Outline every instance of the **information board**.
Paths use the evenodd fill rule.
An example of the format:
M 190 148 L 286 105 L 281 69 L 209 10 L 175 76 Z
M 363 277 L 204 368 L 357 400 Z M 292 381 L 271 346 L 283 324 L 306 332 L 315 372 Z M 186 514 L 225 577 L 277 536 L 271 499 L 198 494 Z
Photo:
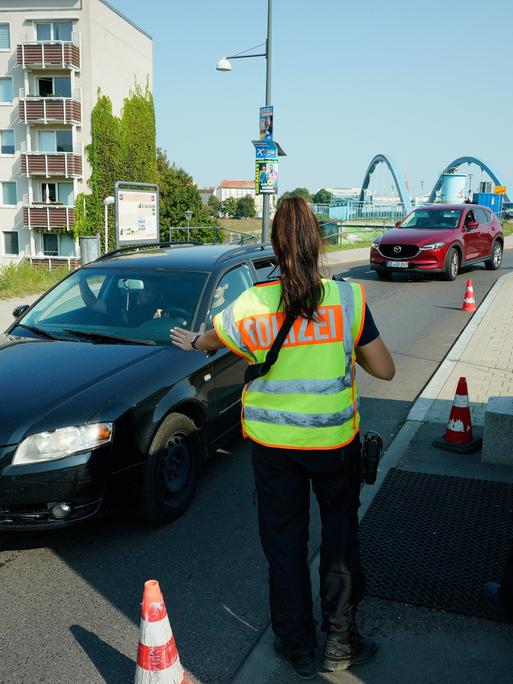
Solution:
M 117 241 L 118 245 L 150 242 L 155 243 L 159 241 L 159 220 L 158 201 L 159 197 L 157 189 L 149 190 L 134 190 L 117 188 L 116 193 L 117 225 Z

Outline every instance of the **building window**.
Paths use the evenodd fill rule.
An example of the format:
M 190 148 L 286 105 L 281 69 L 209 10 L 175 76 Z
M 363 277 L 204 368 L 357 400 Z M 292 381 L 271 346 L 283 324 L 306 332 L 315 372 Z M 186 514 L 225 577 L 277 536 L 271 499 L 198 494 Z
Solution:
M 10 33 L 10 25 L 7 23 L 0 23 L 0 50 L 11 50 Z
M 74 206 L 74 190 L 73 183 L 66 183 L 42 183 L 40 187 L 39 201 L 46 203 L 57 203 L 57 202 L 66 206 Z
M 13 94 L 12 77 L 2 77 L 0 80 L 0 104 L 12 104 L 13 98 Z
M 17 231 L 4 231 L 4 251 L 6 255 L 19 255 L 19 239 Z
M 36 23 L 36 31 L 37 41 L 43 42 L 54 41 L 72 42 L 73 22 L 46 22 L 44 23 Z
M 16 206 L 17 202 L 16 182 L 1 182 L 1 202 L 2 206 Z
M 55 131 L 39 131 L 39 151 L 44 153 L 67 152 L 73 152 L 72 131 L 70 130 L 61 130 Z
M 64 97 L 71 97 L 71 78 L 69 77 L 42 77 L 37 79 L 37 94 L 41 97 L 57 96 Z
M 62 256 L 71 257 L 75 256 L 75 245 L 72 235 L 65 233 L 57 234 L 59 233 L 47 233 L 43 235 L 43 251 L 45 256 Z
M 14 130 L 0 130 L 0 155 L 15 155 L 15 149 Z

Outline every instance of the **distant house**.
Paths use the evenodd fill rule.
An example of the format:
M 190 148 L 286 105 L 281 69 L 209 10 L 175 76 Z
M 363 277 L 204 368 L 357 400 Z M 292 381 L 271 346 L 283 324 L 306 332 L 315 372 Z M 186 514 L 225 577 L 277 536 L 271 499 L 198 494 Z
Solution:
M 215 190 L 216 190 L 215 186 L 212 186 L 208 187 L 204 187 L 202 188 L 198 187 L 198 191 L 201 197 L 203 204 L 208 204 L 209 198 L 214 195 L 215 195 Z
M 255 200 L 256 216 L 261 219 L 262 213 L 263 195 L 256 195 L 255 188 L 255 180 L 223 180 L 215 189 L 214 193 L 218 199 L 222 202 L 231 197 L 237 199 L 249 195 Z M 276 195 L 271 195 L 271 214 L 275 209 L 277 200 Z

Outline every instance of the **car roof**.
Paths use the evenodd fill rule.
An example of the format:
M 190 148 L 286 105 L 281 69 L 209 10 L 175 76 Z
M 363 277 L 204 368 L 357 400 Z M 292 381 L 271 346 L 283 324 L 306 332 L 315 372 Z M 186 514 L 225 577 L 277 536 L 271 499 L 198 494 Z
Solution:
M 433 203 L 416 207 L 414 209 L 426 209 L 449 210 L 462 210 L 479 207 L 480 208 L 490 208 L 480 205 L 472 203 L 452 204 L 443 204 Z
M 260 256 L 271 256 L 273 252 L 269 243 L 257 243 L 249 245 L 203 244 L 180 243 L 176 244 L 164 243 L 159 246 L 128 247 L 109 253 L 86 265 L 85 268 L 94 268 L 100 266 L 107 266 L 111 268 L 123 268 L 132 267 L 154 269 L 191 270 L 210 270 L 217 264 L 233 261 L 242 261 L 246 258 L 252 258 Z

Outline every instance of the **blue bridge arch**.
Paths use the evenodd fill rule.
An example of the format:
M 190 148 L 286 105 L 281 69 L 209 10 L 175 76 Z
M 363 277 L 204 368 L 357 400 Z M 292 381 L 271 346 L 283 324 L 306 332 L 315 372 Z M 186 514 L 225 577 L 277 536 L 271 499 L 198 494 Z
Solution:
M 392 176 L 402 204 L 407 212 L 411 210 L 412 208 L 411 200 L 403 177 L 397 165 L 389 156 L 382 154 L 377 154 L 371 161 L 365 174 L 360 193 L 359 201 L 363 202 L 365 198 L 365 193 L 368 188 L 370 182 L 370 178 L 376 167 L 381 163 L 385 163 L 389 170 Z
M 443 175 L 452 171 L 458 168 L 464 164 L 475 164 L 492 179 L 495 185 L 504 185 L 505 183 L 501 182 L 498 175 L 493 171 L 490 165 L 475 157 L 471 156 L 463 156 L 456 159 L 445 167 L 444 171 L 440 175 L 429 197 L 429 203 L 435 202 L 436 194 L 441 188 Z M 510 201 L 507 195 L 503 195 L 505 203 Z

